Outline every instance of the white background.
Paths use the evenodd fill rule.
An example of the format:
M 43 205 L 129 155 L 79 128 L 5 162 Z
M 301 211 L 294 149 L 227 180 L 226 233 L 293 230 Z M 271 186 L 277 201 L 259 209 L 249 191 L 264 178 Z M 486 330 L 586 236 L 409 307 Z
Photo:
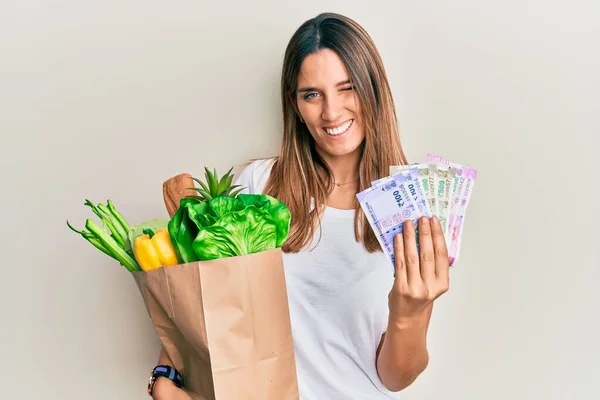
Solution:
M 145 399 L 146 377 L 158 358 L 158 343 L 137 288 L 128 272 L 66 228 L 66 218 L 80 228 L 92 211 L 82 204 L 86 198 L 98 203 L 110 198 L 131 223 L 167 216 L 162 197 L 161 182 L 182 171 L 201 176 L 205 165 L 223 172 L 249 158 L 275 155 L 280 143 L 279 73 L 285 45 L 295 29 L 306 19 L 324 11 L 340 12 L 354 18 L 370 32 L 383 56 L 396 101 L 403 143 L 411 162 L 421 161 L 429 151 L 477 168 L 479 174 L 467 215 L 460 262 L 451 275 L 451 290 L 437 302 L 430 331 L 431 364 L 403 398 L 413 399 L 600 399 L 600 354 L 598 233 L 597 229 L 599 132 L 600 8 L 598 1 L 468 0 L 442 1 L 256 1 L 250 2 L 178 1 L 2 1 L 0 8 L 0 153 L 2 193 L 2 274 L 0 280 L 0 397 L 4 399 Z

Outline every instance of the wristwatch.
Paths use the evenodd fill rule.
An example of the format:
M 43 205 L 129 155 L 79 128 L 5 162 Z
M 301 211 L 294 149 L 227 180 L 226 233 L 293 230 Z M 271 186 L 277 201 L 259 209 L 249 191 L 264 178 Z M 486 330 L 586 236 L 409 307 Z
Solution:
M 181 388 L 183 385 L 183 379 L 179 372 L 175 368 L 171 366 L 165 365 L 158 365 L 153 368 L 148 383 L 147 393 L 151 397 L 155 382 L 157 377 L 165 377 L 173 381 L 178 388 Z

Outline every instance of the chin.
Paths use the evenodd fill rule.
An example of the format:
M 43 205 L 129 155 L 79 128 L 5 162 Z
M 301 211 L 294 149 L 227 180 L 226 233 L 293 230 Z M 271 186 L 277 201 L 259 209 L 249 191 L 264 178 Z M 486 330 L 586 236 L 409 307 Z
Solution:
M 360 152 L 361 143 L 356 144 L 348 146 L 341 147 L 331 147 L 324 149 L 325 154 L 331 157 L 345 157 L 352 156 Z

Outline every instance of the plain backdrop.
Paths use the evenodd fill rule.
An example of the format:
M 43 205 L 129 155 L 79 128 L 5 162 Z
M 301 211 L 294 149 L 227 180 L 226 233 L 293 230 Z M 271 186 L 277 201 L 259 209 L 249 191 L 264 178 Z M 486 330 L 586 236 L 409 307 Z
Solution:
M 251 158 L 275 155 L 281 140 L 279 76 L 284 49 L 294 30 L 307 19 L 327 10 L 353 17 L 370 32 L 383 56 L 394 94 L 401 127 L 401 139 L 411 162 L 421 161 L 430 151 L 479 170 L 466 220 L 460 262 L 451 272 L 451 289 L 436 304 L 429 335 L 430 366 L 405 393 L 404 399 L 486 400 L 523 399 L 600 399 L 599 240 L 597 227 L 599 134 L 600 8 L 598 1 L 467 0 L 389 1 L 306 0 L 299 2 L 258 0 L 250 2 L 103 0 L 21 1 L 3 0 L 0 5 L 0 152 L 2 195 L 2 274 L 0 278 L 0 397 L 9 400 L 35 399 L 143 400 L 148 373 L 157 361 L 159 345 L 136 286 L 128 272 L 67 228 L 67 219 L 80 228 L 92 213 L 83 203 L 113 201 L 131 223 L 167 216 L 162 197 L 161 182 L 183 171 L 202 177 L 204 165 L 222 172 Z

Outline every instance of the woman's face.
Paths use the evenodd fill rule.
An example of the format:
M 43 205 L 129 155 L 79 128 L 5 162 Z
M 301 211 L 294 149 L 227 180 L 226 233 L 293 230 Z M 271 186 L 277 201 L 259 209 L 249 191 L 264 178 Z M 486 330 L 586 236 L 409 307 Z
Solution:
M 318 151 L 326 158 L 346 156 L 356 154 L 365 137 L 359 117 L 360 113 L 360 108 L 357 94 L 350 82 L 350 77 L 342 61 L 335 52 L 325 49 L 306 57 L 302 64 L 298 77 L 297 98 L 296 96 L 297 111 L 304 121 L 316 143 Z

